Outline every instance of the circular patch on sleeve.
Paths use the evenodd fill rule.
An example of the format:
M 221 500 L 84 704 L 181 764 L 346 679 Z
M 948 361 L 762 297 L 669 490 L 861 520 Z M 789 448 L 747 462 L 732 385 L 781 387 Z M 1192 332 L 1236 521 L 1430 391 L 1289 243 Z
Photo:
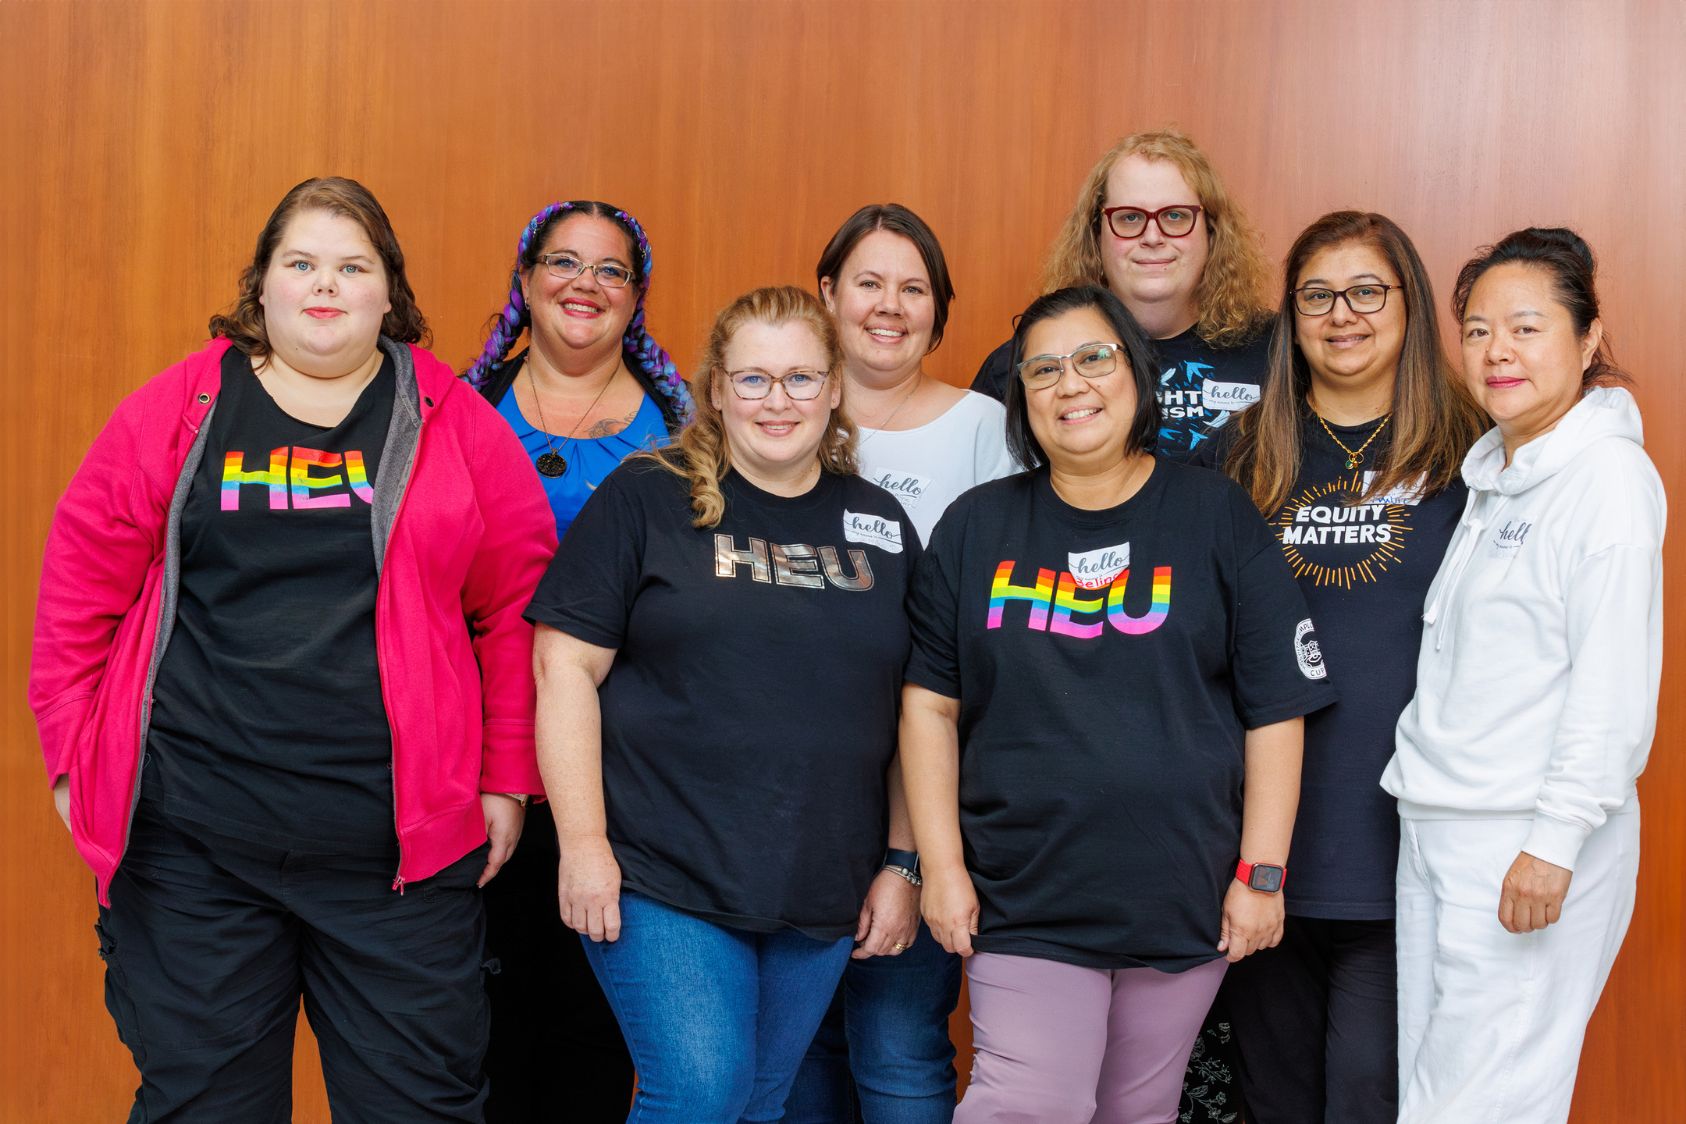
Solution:
M 1296 625 L 1294 643 L 1296 659 L 1302 673 L 1307 679 L 1318 680 L 1326 678 L 1327 670 L 1315 632 L 1312 620 L 1307 617 Z

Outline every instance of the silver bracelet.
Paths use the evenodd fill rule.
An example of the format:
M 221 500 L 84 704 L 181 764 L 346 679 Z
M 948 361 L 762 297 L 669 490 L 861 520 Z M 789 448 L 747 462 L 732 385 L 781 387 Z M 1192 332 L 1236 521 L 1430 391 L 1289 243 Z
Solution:
M 915 871 L 904 866 L 885 864 L 882 870 L 891 872 L 904 879 L 915 887 L 922 887 L 922 877 Z

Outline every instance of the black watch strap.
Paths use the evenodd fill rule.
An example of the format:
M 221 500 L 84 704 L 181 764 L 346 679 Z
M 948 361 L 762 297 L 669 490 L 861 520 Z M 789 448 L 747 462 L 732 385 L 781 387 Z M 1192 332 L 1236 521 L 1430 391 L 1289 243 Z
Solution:
M 917 852 L 913 851 L 890 848 L 886 850 L 881 866 L 889 867 L 897 867 L 911 871 L 917 874 L 919 870 L 919 856 Z

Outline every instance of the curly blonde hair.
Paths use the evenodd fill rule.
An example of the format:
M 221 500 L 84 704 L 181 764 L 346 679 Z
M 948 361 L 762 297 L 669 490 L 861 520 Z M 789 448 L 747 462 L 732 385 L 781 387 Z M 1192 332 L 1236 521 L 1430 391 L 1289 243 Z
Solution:
M 1268 272 L 1257 233 L 1228 192 L 1208 159 L 1187 135 L 1174 127 L 1126 136 L 1106 152 L 1092 168 L 1046 258 L 1042 280 L 1043 293 L 1080 285 L 1107 285 L 1100 248 L 1101 214 L 1108 175 L 1119 160 L 1130 155 L 1173 162 L 1196 195 L 1209 231 L 1209 254 L 1195 296 L 1199 310 L 1196 331 L 1207 343 L 1220 347 L 1239 345 L 1257 332 L 1268 313 L 1262 299 Z
M 847 416 L 841 396 L 846 381 L 841 377 L 842 351 L 834 323 L 818 297 L 792 285 L 756 289 L 735 299 L 718 314 L 707 340 L 699 371 L 691 381 L 696 416 L 681 432 L 675 444 L 650 455 L 670 471 L 689 479 L 694 528 L 704 529 L 718 526 L 724 514 L 725 500 L 719 484 L 732 464 L 721 411 L 714 403 L 713 389 L 725 389 L 725 351 L 739 329 L 751 322 L 775 326 L 791 323 L 805 324 L 826 350 L 830 384 L 839 390 L 839 406 L 831 411 L 818 451 L 822 471 L 851 476 L 857 472 L 856 429 Z

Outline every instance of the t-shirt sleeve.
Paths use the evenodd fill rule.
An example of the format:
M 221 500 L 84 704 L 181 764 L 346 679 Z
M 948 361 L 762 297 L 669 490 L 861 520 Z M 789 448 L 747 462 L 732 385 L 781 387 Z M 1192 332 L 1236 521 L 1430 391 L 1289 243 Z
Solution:
M 958 634 L 960 548 L 963 538 L 962 502 L 951 506 L 940 519 L 915 567 L 907 603 L 911 637 L 911 650 L 905 680 L 950 698 L 960 698 Z
M 1231 665 L 1237 713 L 1247 729 L 1254 729 L 1317 711 L 1336 700 L 1307 605 L 1274 536 L 1239 486 L 1228 487 L 1236 567 L 1231 585 L 1232 595 Z
M 638 588 L 649 527 L 641 493 L 648 493 L 666 471 L 646 463 L 624 464 L 614 470 L 588 499 L 569 528 L 537 588 L 524 616 L 535 624 L 548 625 L 588 643 L 617 650 L 624 640 L 628 620 Z

